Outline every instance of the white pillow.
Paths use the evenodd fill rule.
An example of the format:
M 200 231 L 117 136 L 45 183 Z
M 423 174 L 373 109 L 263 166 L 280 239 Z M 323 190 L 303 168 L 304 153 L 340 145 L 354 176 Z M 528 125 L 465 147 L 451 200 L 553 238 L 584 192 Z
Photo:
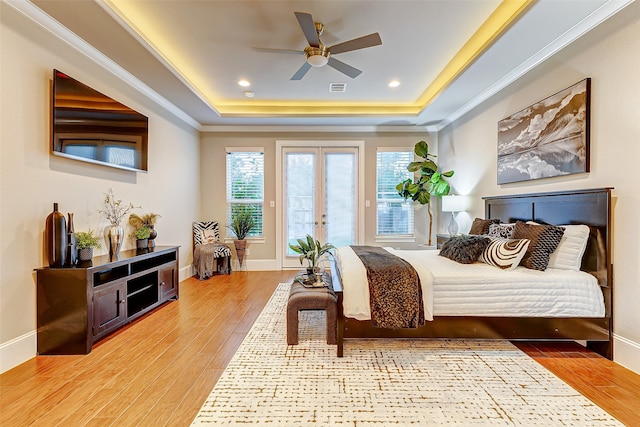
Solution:
M 215 230 L 202 230 L 202 243 L 204 244 L 211 243 L 215 243 L 219 240 L 217 240 Z
M 588 226 L 584 225 L 561 225 L 565 230 L 563 235 L 556 249 L 550 256 L 548 268 L 576 271 L 580 271 L 582 260 L 588 241 L 590 230 Z M 530 224 L 536 224 L 535 222 L 529 221 Z
M 519 264 L 526 253 L 530 243 L 530 239 L 507 239 L 496 237 L 490 237 L 491 241 L 479 257 L 479 261 L 507 270 L 514 270 Z

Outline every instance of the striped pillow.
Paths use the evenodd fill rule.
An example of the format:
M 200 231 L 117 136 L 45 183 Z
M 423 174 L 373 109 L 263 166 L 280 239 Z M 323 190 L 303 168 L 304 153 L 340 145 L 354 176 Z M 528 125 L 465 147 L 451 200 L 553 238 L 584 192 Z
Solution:
M 483 262 L 487 264 L 511 271 L 517 267 L 524 256 L 530 243 L 529 239 L 507 239 L 495 237 L 491 237 L 491 241 L 479 257 L 479 261 Z

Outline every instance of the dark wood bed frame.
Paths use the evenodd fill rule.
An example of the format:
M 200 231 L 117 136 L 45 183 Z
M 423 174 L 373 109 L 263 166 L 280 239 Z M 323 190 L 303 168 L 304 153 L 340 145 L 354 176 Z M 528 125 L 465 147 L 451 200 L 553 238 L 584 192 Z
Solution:
M 373 327 L 370 321 L 360 321 L 344 316 L 342 304 L 343 298 L 340 272 L 332 261 L 332 284 L 338 298 L 337 323 L 337 355 L 342 358 L 345 340 L 351 338 L 468 338 L 522 340 L 564 340 L 585 341 L 587 347 L 607 358 L 613 359 L 612 306 L 611 219 L 611 188 L 594 189 L 489 197 L 485 197 L 485 218 L 499 218 L 502 222 L 529 221 L 555 225 L 572 224 L 585 224 L 591 228 L 589 240 L 582 263 L 582 270 L 591 273 L 597 278 L 604 296 L 605 316 L 601 318 L 565 318 L 436 316 L 424 326 L 414 329 L 385 329 Z

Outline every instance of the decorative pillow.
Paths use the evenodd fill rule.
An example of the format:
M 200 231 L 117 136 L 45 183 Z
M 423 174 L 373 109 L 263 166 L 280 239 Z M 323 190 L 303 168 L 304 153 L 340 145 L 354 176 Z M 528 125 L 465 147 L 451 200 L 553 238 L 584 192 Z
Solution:
M 202 240 L 203 244 L 211 243 L 215 243 L 218 242 L 218 238 L 217 234 L 215 230 L 202 230 Z
M 564 228 L 555 226 L 527 224 L 521 221 L 517 221 L 513 231 L 512 238 L 517 239 L 529 239 L 531 242 L 527 251 L 520 264 L 526 268 L 543 271 L 547 268 L 551 254 L 555 251 L 564 233 Z
M 489 230 L 489 226 L 492 224 L 496 224 L 500 223 L 500 219 L 485 219 L 475 218 L 471 226 L 469 233 L 471 235 L 487 235 Z
M 512 237 L 513 230 L 516 224 L 509 224 L 501 223 L 495 224 L 495 223 L 489 225 L 488 231 L 487 235 L 494 237 L 499 237 L 508 239 Z
M 527 250 L 530 244 L 530 240 L 526 239 L 507 239 L 496 237 L 491 237 L 490 242 L 480 256 L 478 261 L 507 270 L 513 270 L 519 265 Z
M 470 236 L 462 235 L 450 238 L 447 242 L 445 242 L 439 254 L 454 261 L 464 264 L 469 264 L 475 262 L 489 243 L 490 239 L 484 236 L 468 235 Z
M 552 268 L 575 271 L 580 271 L 583 257 L 588 241 L 590 230 L 588 226 L 584 225 L 560 225 L 564 230 L 563 236 L 557 248 L 551 255 L 549 261 L 548 268 Z M 526 224 L 538 224 L 530 221 Z

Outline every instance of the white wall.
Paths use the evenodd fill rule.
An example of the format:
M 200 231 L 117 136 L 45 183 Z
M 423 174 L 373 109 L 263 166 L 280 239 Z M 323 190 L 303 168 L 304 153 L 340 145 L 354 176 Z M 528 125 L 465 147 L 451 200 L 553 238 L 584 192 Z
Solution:
M 170 115 L 102 67 L 18 13 L 3 2 L 1 8 L 0 47 L 0 279 L 0 373 L 35 355 L 36 321 L 35 268 L 46 265 L 43 249 L 43 233 L 46 216 L 51 212 L 53 203 L 58 201 L 61 212 L 73 212 L 75 229 L 82 232 L 90 228 L 100 231 L 108 224 L 97 211 L 101 206 L 105 191 L 112 187 L 117 197 L 143 207 L 138 213 L 154 212 L 162 215 L 157 224 L 158 244 L 181 245 L 180 264 L 184 275 L 191 263 L 191 221 L 199 215 L 199 133 Z M 50 156 L 50 87 L 54 67 L 149 116 L 149 173 L 136 173 Z M 124 249 L 134 246 L 128 241 Z M 106 252 L 104 246 L 96 255 Z
M 489 101 L 444 129 L 439 136 L 439 150 L 442 167 L 456 169 L 452 185 L 462 194 L 471 194 L 475 203 L 469 218 L 484 216 L 481 196 L 614 186 L 613 196 L 614 331 L 616 336 L 614 351 L 616 361 L 640 373 L 640 247 L 640 226 L 639 222 L 640 202 L 640 168 L 638 162 L 640 151 L 640 85 L 638 78 L 640 59 L 638 44 L 640 37 L 640 3 L 636 2 L 569 47 L 563 50 Z M 497 144 L 497 121 L 581 80 L 591 76 L 591 173 L 498 186 L 496 182 Z

